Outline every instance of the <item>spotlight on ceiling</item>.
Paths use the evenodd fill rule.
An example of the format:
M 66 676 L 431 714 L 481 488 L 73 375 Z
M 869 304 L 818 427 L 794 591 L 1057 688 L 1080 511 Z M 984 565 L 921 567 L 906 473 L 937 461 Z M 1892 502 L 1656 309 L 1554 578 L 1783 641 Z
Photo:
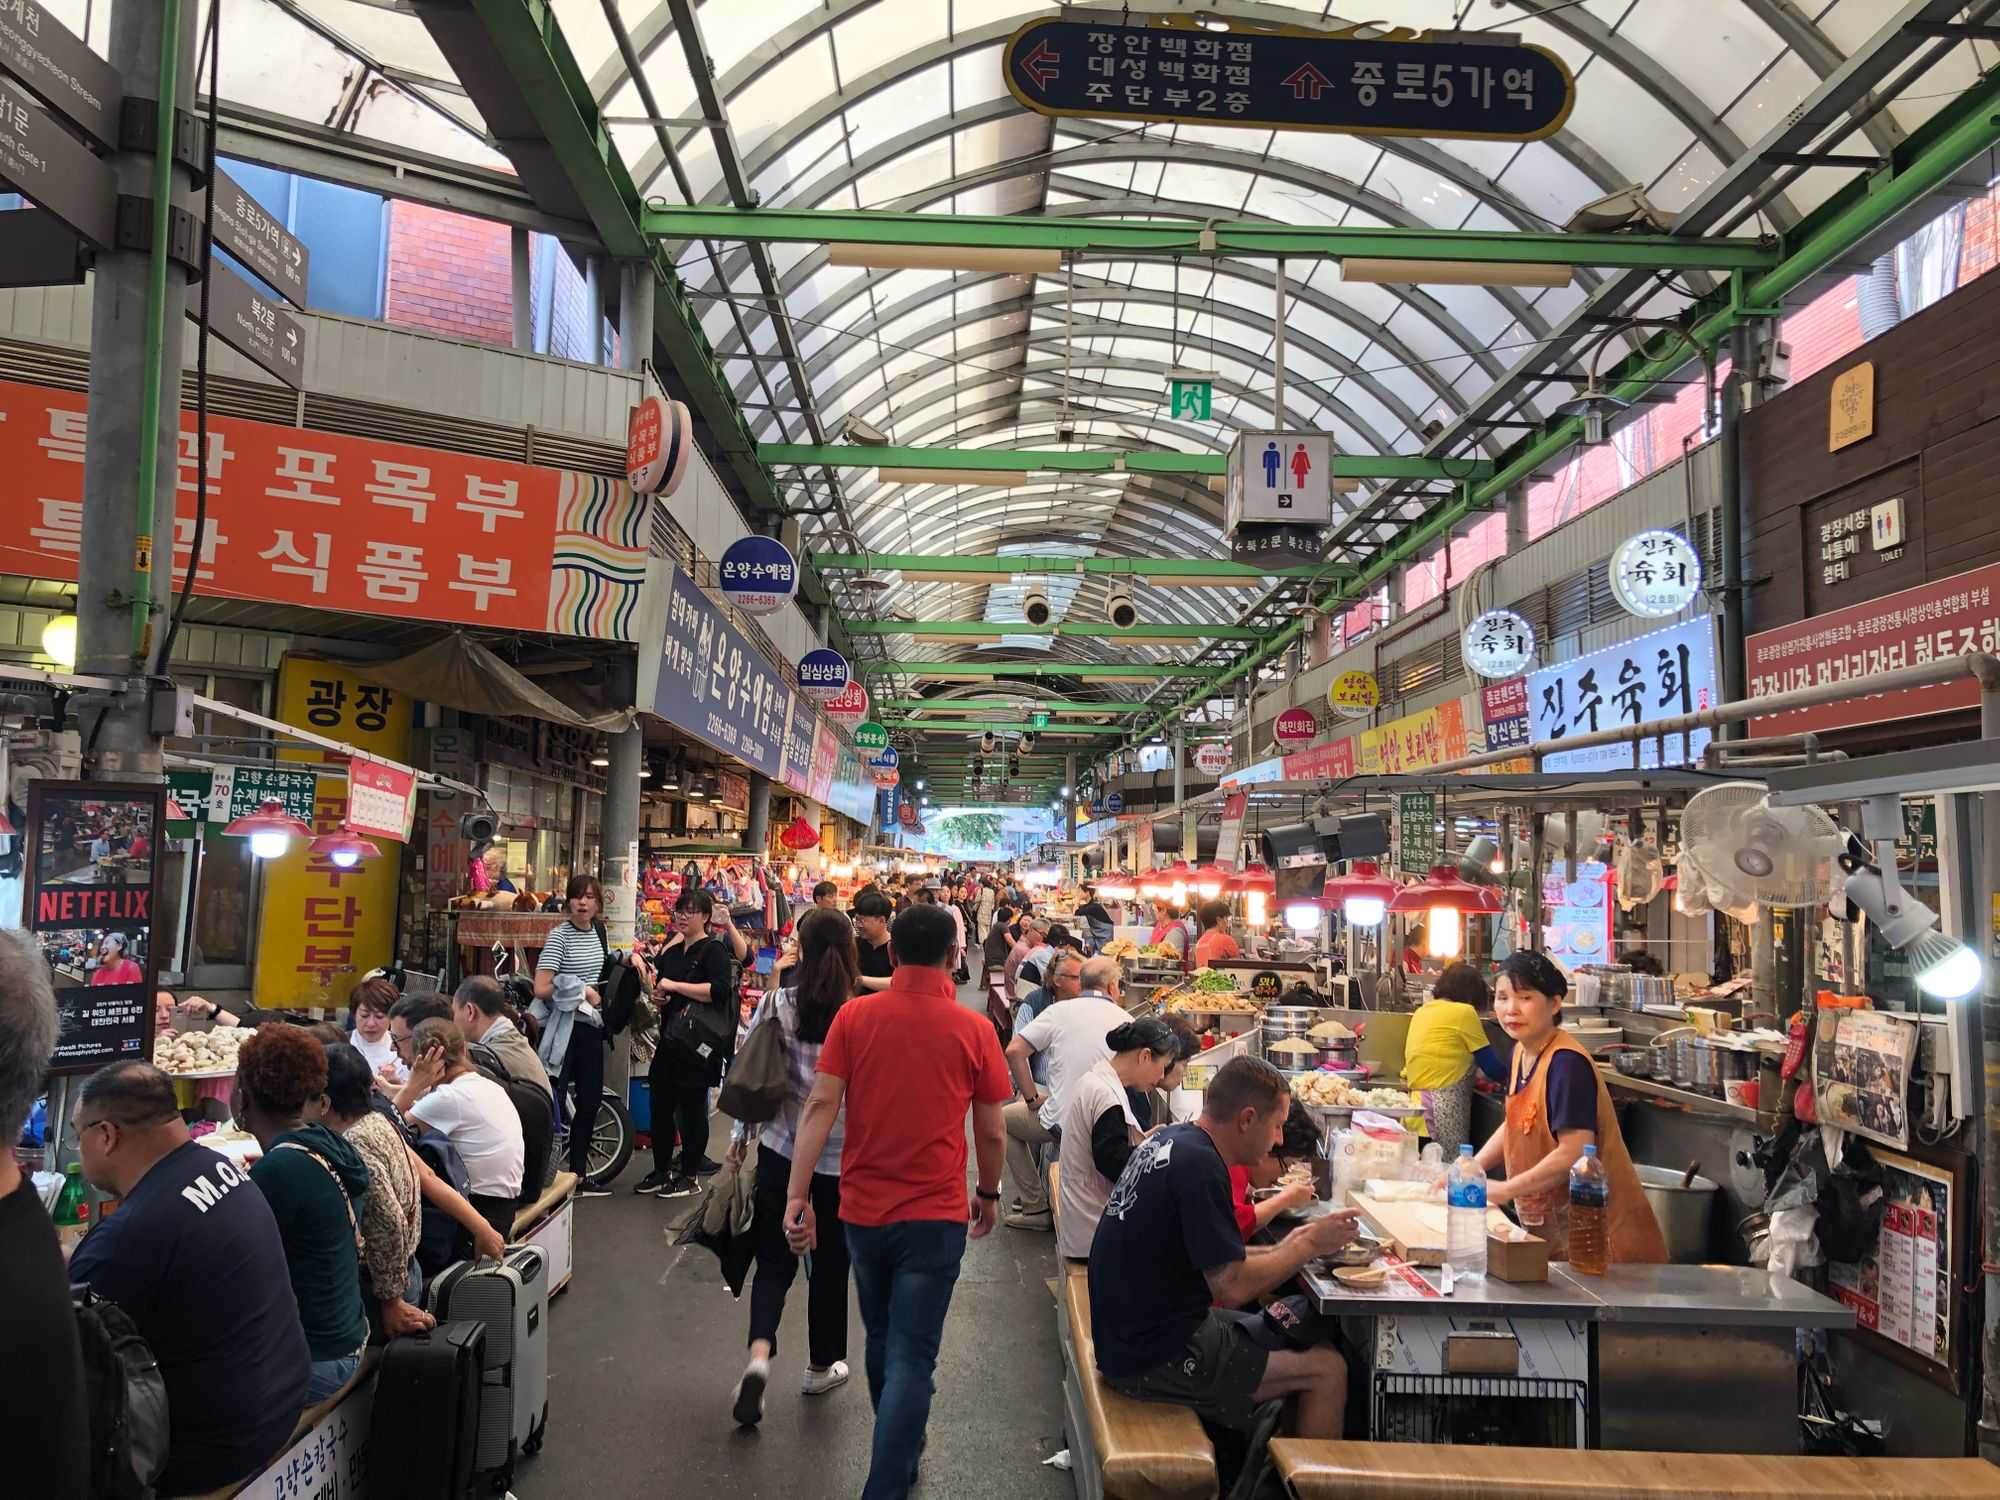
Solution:
M 1593 373 L 1583 393 L 1557 406 L 1554 414 L 1559 417 L 1579 417 L 1583 421 L 1585 442 L 1593 445 L 1604 441 L 1606 420 L 1629 407 L 1630 401 L 1598 387 Z

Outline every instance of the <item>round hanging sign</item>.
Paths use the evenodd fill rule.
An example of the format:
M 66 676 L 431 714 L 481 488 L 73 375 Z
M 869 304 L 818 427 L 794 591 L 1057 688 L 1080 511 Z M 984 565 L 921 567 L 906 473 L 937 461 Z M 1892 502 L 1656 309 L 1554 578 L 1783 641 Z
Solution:
M 1295 707 L 1281 712 L 1274 722 L 1273 732 L 1276 739 L 1282 743 L 1301 743 L 1310 741 L 1318 732 L 1317 721 L 1309 710 Z
M 880 772 L 898 769 L 900 759 L 899 752 L 892 747 L 886 746 L 869 757 L 867 763 L 871 771 Z
M 1219 776 L 1229 768 L 1233 758 L 1228 746 L 1219 742 L 1209 742 L 1197 746 L 1194 755 L 1195 768 L 1205 774 Z
M 636 493 L 672 496 L 682 481 L 693 449 L 692 418 L 686 405 L 652 393 L 633 406 L 628 419 L 627 479 Z
M 1468 627 L 1463 638 L 1463 656 L 1466 667 L 1478 675 L 1492 679 L 1511 677 L 1525 672 L 1534 661 L 1535 639 L 1533 629 L 1524 618 L 1511 610 L 1495 609 L 1481 614 Z
M 1122 813 L 1124 806 L 1124 800 L 1121 793 L 1114 791 L 1106 796 L 1104 805 L 1106 811 L 1109 815 L 1116 816 Z
M 845 687 L 824 703 L 825 711 L 835 723 L 846 728 L 855 729 L 866 720 L 869 702 L 867 691 L 859 679 L 850 678 Z
M 1616 601 L 1632 615 L 1647 618 L 1664 618 L 1676 614 L 1690 605 L 1699 592 L 1703 575 L 1699 556 L 1689 542 L 1677 532 L 1653 528 L 1633 535 L 1618 547 L 1608 565 L 1609 582 Z
M 1340 674 L 1329 688 L 1328 701 L 1334 712 L 1344 718 L 1353 719 L 1366 717 L 1380 705 L 1380 686 L 1375 676 L 1367 671 L 1352 670 Z
M 798 585 L 798 565 L 791 551 L 775 538 L 751 535 L 729 545 L 718 564 L 718 583 L 729 602 L 753 615 L 773 613 L 794 598 Z
M 850 669 L 846 658 L 839 652 L 830 648 L 819 648 L 806 653 L 799 661 L 796 668 L 796 681 L 799 692 L 810 700 L 828 704 L 846 691 L 850 683 Z
M 853 740 L 856 750 L 871 753 L 885 749 L 889 743 L 889 735 L 887 729 L 881 723 L 870 720 L 861 723 L 853 730 Z
M 871 774 L 875 785 L 881 789 L 888 789 L 896 787 L 900 780 L 900 772 L 894 768 L 874 770 Z

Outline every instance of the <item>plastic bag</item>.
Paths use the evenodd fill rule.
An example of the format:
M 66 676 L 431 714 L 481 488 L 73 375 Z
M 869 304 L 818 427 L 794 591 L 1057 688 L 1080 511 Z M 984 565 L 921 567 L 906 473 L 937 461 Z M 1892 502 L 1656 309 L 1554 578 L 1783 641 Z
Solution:
M 1419 1163 L 1418 1139 L 1394 1119 L 1371 1111 L 1359 1111 L 1352 1116 L 1350 1128 L 1332 1132 L 1328 1147 L 1334 1204 L 1345 1205 L 1350 1191 L 1364 1191 L 1368 1179 L 1409 1180 L 1416 1176 Z

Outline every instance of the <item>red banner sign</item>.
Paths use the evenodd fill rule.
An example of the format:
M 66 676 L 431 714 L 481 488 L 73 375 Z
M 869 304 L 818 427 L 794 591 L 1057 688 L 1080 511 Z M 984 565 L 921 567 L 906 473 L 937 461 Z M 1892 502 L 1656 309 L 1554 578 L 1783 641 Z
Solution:
M 207 517 L 195 587 L 203 596 L 297 605 L 359 614 L 632 641 L 646 566 L 645 504 L 616 481 L 494 459 L 212 415 L 206 459 Z M 84 394 L 0 381 L 0 463 L 15 499 L 0 507 L 0 571 L 65 582 L 76 580 L 80 541 L 87 403 Z M 194 548 L 196 419 L 181 413 L 179 498 L 170 561 L 177 586 Z M 168 567 L 169 549 L 159 546 L 154 566 Z
M 1900 720 L 1976 706 L 1980 692 L 1973 678 L 1887 694 L 1866 692 L 1869 677 L 1970 652 L 2000 652 L 2000 565 L 1991 565 L 1751 636 L 1747 644 L 1749 695 L 1754 699 L 1821 684 L 1853 683 L 1858 696 L 1821 706 L 1752 719 L 1751 736 L 1786 734 Z
M 414 804 L 415 777 L 408 769 L 361 757 L 354 757 L 349 764 L 349 797 L 345 824 L 350 831 L 367 836 L 378 836 L 400 842 L 408 838 Z
M 1283 757 L 1283 779 L 1289 781 L 1344 779 L 1355 775 L 1355 746 L 1352 736 L 1343 738 Z

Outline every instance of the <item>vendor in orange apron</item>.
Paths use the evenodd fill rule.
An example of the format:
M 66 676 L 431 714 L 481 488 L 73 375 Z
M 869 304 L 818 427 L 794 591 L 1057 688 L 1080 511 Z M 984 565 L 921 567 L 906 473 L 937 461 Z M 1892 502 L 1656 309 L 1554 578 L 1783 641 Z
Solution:
M 1561 1004 L 1569 985 L 1561 970 L 1543 954 L 1521 950 L 1504 961 L 1495 993 L 1495 1017 L 1515 1043 L 1510 1069 L 1506 1121 L 1477 1154 L 1489 1177 L 1488 1204 L 1496 1206 L 1513 1201 L 1523 1226 L 1550 1242 L 1550 1259 L 1568 1260 L 1568 1172 L 1587 1145 L 1595 1145 L 1608 1179 L 1607 1254 L 1611 1264 L 1662 1263 L 1668 1259 L 1664 1240 L 1622 1139 L 1608 1091 L 1586 1049 L 1560 1027 Z

